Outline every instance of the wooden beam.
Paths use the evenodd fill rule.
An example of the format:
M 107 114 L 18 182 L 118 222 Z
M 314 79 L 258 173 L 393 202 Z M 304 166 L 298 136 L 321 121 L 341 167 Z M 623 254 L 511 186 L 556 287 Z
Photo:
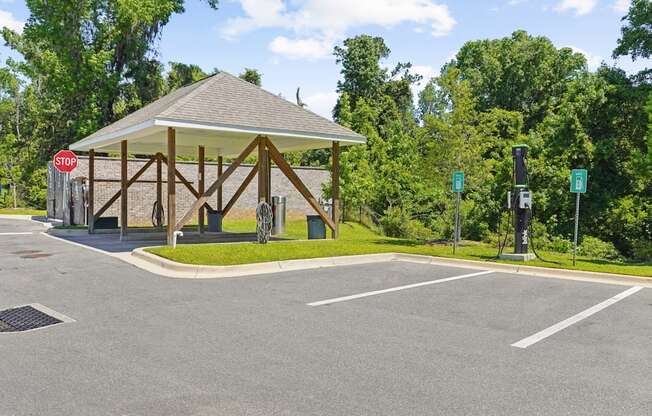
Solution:
M 266 189 L 267 203 L 271 205 L 272 194 L 271 187 L 271 182 L 272 162 L 271 157 L 270 157 L 268 148 L 265 151 L 266 164 L 267 168 L 266 175 Z
M 167 195 L 167 214 L 168 218 L 167 231 L 167 244 L 172 245 L 173 243 L 176 217 L 176 185 L 175 181 L 176 163 L 176 144 L 175 129 L 168 126 L 167 133 Z
M 204 193 L 205 187 L 205 146 L 199 146 L 198 151 L 198 192 L 200 195 Z M 204 232 L 205 208 L 203 206 L 199 208 L 198 219 L 198 230 L 200 234 Z
M 174 228 L 174 230 L 180 230 L 193 216 L 198 209 L 205 204 L 208 199 L 224 182 L 237 168 L 242 162 L 253 150 L 258 145 L 260 138 L 258 137 L 250 143 L 236 159 L 232 162 L 227 170 L 206 190 L 204 194 L 200 196 L 177 224 Z
M 257 162 L 242 183 L 235 193 L 225 206 L 222 212 L 223 217 L 225 217 L 246 189 L 258 172 L 259 168 L 259 163 Z
M 332 219 L 335 227 L 332 231 L 332 239 L 339 239 L 340 201 L 340 143 L 335 140 L 332 144 L 332 176 L 331 180 L 332 190 Z
M 162 188 L 162 154 L 160 153 L 155 154 L 156 160 L 156 199 L 158 207 L 163 208 L 162 201 L 163 197 Z
M 90 149 L 88 159 L 89 162 L 88 193 L 87 220 L 89 233 L 94 233 L 95 218 L 94 213 L 94 202 L 95 168 L 95 153 L 94 149 Z
M 223 188 L 221 184 L 217 189 L 217 211 L 221 212 L 223 209 Z M 219 178 L 223 173 L 223 157 L 218 155 L 217 160 L 217 177 L 219 180 Z
M 127 140 L 121 140 L 121 174 L 120 217 L 120 240 L 125 239 L 127 235 L 128 221 L 128 175 L 127 144 Z
M 95 221 L 100 218 L 103 213 L 121 196 L 122 189 L 115 194 L 100 208 L 95 215 Z M 127 182 L 127 188 L 137 181 L 138 178 L 154 163 L 156 156 L 154 156 Z
M 332 220 L 323 209 L 298 176 L 282 156 L 278 150 L 269 139 L 263 139 L 266 141 L 266 145 L 269 150 L 272 159 L 281 171 L 301 194 L 322 219 L 331 230 L 335 230 L 335 225 Z
M 258 167 L 259 165 L 258 173 L 258 203 L 263 202 L 267 202 L 267 179 L 266 177 L 268 172 L 267 165 L 268 159 L 268 155 L 266 151 L 266 147 L 265 140 L 260 140 L 258 144 Z
M 179 180 L 191 193 L 195 198 L 199 198 L 200 194 L 194 187 L 179 171 L 175 169 L 175 175 Z M 168 163 L 168 159 L 164 156 L 163 155 L 162 161 L 169 167 Z

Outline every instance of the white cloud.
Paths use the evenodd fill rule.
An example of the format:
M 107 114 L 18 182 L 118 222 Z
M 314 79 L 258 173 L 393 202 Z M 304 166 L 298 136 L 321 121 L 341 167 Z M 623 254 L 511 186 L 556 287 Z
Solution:
M 560 12 L 564 12 L 572 10 L 578 16 L 584 15 L 590 13 L 594 9 L 597 4 L 597 0 L 562 0 L 555 6 L 554 10 Z
M 628 12 L 631 2 L 631 0 L 615 0 L 615 1 L 612 6 L 612 8 L 615 12 L 623 14 Z
M 307 54 L 310 58 L 329 56 L 335 42 L 342 39 L 351 28 L 370 25 L 390 27 L 405 23 L 411 23 L 421 27 L 427 27 L 433 37 L 448 35 L 456 23 L 445 4 L 436 3 L 432 0 L 290 0 L 240 0 L 245 16 L 229 19 L 221 33 L 224 38 L 232 39 L 246 32 L 264 28 L 277 28 L 293 32 L 297 38 L 291 39 L 286 37 L 276 38 L 270 48 L 278 53 L 289 52 L 286 47 L 297 45 L 304 48 L 308 45 L 315 46 L 315 51 Z M 292 54 L 295 58 L 306 53 L 302 52 Z
M 332 119 L 332 111 L 337 102 L 339 95 L 337 92 L 320 92 L 311 95 L 302 100 L 307 104 L 307 109 L 326 118 Z
M 603 57 L 592 54 L 580 48 L 574 46 L 568 45 L 570 46 L 566 46 L 574 51 L 572 52 L 583 54 L 587 60 L 588 66 L 590 70 L 596 70 L 601 64 L 603 60 Z
M 332 42 L 328 40 L 312 38 L 298 39 L 289 39 L 283 36 L 279 36 L 272 40 L 272 41 L 269 45 L 269 50 L 279 55 L 282 55 L 290 59 L 302 59 L 313 60 L 321 58 L 330 54 L 332 50 Z
M 23 27 L 25 22 L 20 21 L 15 18 L 11 12 L 0 10 L 0 27 L 6 27 L 13 30 L 17 32 L 22 32 Z

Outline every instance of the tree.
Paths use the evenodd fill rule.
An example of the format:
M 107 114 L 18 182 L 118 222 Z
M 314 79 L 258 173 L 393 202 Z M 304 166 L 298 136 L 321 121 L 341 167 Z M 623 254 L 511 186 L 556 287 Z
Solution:
M 185 86 L 200 80 L 207 76 L 199 66 L 191 64 L 187 64 L 176 62 L 170 62 L 171 69 L 167 77 L 167 87 L 169 92 L 180 87 Z
M 633 61 L 639 58 L 649 58 L 652 53 L 652 3 L 648 0 L 632 0 L 628 13 L 622 20 L 628 22 L 621 30 L 621 37 L 618 41 L 617 46 L 613 53 L 614 58 L 630 55 Z
M 239 75 L 239 79 L 240 78 L 248 82 L 260 87 L 262 84 L 262 75 L 258 70 L 250 68 L 245 68 L 244 72 Z
M 43 138 L 41 156 L 46 159 L 56 150 L 89 134 L 156 98 L 149 94 L 144 94 L 152 84 L 160 85 L 160 64 L 152 57 L 161 31 L 173 14 L 183 12 L 184 0 L 115 0 L 95 2 L 54 2 L 43 0 L 27 0 L 30 16 L 21 35 L 5 28 L 2 34 L 7 44 L 23 56 L 25 62 L 22 67 L 25 75 L 38 84 L 44 99 L 57 109 L 45 115 L 51 128 L 49 136 Z M 216 8 L 219 3 L 215 0 L 208 0 L 209 7 Z
M 478 98 L 477 109 L 482 112 L 494 108 L 520 112 L 524 115 L 525 128 L 527 132 L 538 123 L 542 121 L 551 105 L 564 94 L 568 81 L 575 79 L 588 69 L 584 55 L 574 52 L 569 48 L 557 49 L 550 40 L 544 37 L 533 37 L 524 31 L 516 31 L 509 37 L 493 40 L 470 41 L 463 45 L 451 65 L 459 69 L 461 78 L 469 81 L 474 95 Z

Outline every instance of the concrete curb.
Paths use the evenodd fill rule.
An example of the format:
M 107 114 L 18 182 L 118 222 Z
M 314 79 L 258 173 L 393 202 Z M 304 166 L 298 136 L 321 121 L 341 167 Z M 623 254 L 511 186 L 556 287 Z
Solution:
M 0 214 L 0 219 L 10 220 L 27 221 L 31 221 L 40 224 L 49 229 L 53 226 L 49 219 L 44 217 L 28 215 L 18 215 Z M 41 218 L 44 220 L 42 221 L 34 218 Z
M 567 270 L 539 267 L 486 262 L 397 253 L 387 253 L 294 260 L 226 266 L 214 266 L 192 265 L 175 262 L 147 252 L 142 248 L 134 249 L 131 254 L 125 253 L 117 257 L 138 267 L 158 275 L 175 278 L 219 278 L 251 276 L 289 271 L 306 270 L 329 267 L 396 261 L 483 270 L 488 270 L 513 274 L 531 276 L 595 282 L 630 286 L 635 285 L 643 286 L 652 288 L 652 278 L 591 272 Z

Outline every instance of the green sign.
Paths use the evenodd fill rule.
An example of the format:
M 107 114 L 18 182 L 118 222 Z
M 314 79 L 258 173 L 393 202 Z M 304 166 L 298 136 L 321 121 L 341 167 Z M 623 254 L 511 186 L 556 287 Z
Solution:
M 452 191 L 456 193 L 460 193 L 464 191 L 464 173 L 465 172 L 459 171 L 453 173 L 452 178 Z
M 587 189 L 587 183 L 588 179 L 587 174 L 587 169 L 573 169 L 571 173 L 570 184 L 570 193 L 586 193 Z

